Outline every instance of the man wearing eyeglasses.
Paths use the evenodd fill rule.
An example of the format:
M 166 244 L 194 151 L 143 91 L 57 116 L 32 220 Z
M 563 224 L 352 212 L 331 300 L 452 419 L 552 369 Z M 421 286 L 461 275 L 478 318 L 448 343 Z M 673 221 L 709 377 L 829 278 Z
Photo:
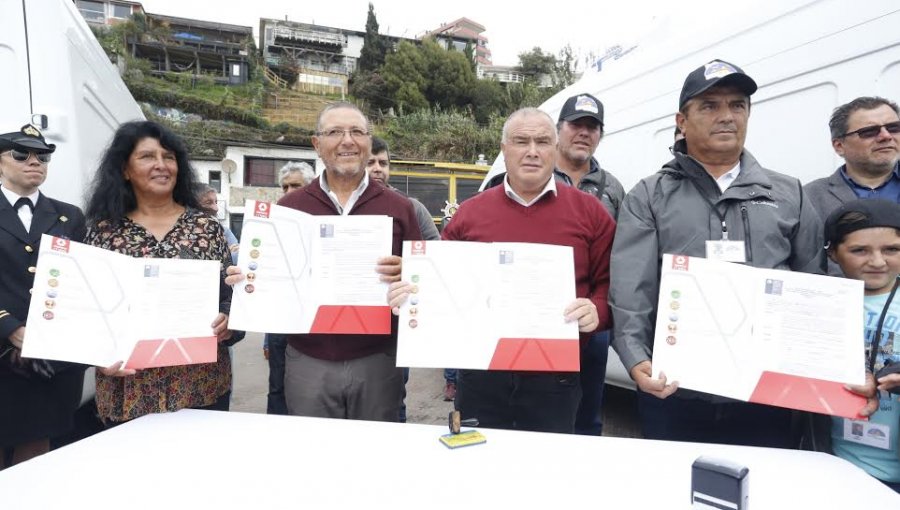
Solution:
M 18 463 L 48 451 L 51 438 L 62 435 L 72 427 L 74 414 L 79 402 L 82 388 L 83 370 L 70 364 L 21 358 L 29 306 L 42 233 L 82 242 L 85 232 L 85 220 L 81 211 L 75 206 L 49 198 L 38 190 L 47 177 L 48 164 L 56 145 L 49 144 L 35 127 L 27 125 L 18 130 L 0 135 L 0 238 L 0 357 L 0 431 L 0 469 L 7 465 Z
M 859 97 L 835 109 L 829 122 L 833 150 L 846 161 L 831 176 L 813 181 L 804 187 L 823 221 L 833 211 L 845 203 L 857 199 L 879 198 L 900 203 L 900 167 L 897 162 L 900 157 L 900 110 L 895 102 L 880 97 Z M 838 276 L 842 274 L 838 265 L 829 259 L 828 273 Z
M 392 317 L 392 333 L 387 335 L 345 334 L 289 334 L 285 365 L 285 398 L 289 414 L 314 417 L 355 419 L 398 422 L 403 381 L 402 370 L 396 367 L 396 317 Z M 413 206 L 407 198 L 382 186 L 371 184 L 366 169 L 372 143 L 368 120 L 358 107 L 350 103 L 338 102 L 326 106 L 319 114 L 312 143 L 325 168 L 318 178 L 299 190 L 287 193 L 277 204 L 315 215 L 385 215 L 393 218 L 392 253 L 372 262 L 372 270 L 380 274 L 383 282 L 395 282 L 400 280 L 402 241 L 422 239 Z M 229 267 L 226 283 L 233 284 L 243 279 L 237 267 Z
M 652 377 L 653 342 L 659 290 L 659 274 L 662 255 L 668 253 L 740 262 L 751 266 L 816 273 L 824 268 L 822 224 L 797 179 L 766 169 L 744 147 L 750 113 L 750 96 L 757 91 L 757 83 L 737 66 L 715 59 L 692 71 L 684 82 L 675 119 L 685 138 L 673 144 L 673 158 L 659 172 L 640 181 L 626 196 L 620 209 L 612 253 L 610 301 L 615 329 L 612 344 L 638 387 L 638 403 L 645 438 L 778 447 L 796 446 L 790 410 L 736 401 L 698 392 L 679 389 L 676 381 Z

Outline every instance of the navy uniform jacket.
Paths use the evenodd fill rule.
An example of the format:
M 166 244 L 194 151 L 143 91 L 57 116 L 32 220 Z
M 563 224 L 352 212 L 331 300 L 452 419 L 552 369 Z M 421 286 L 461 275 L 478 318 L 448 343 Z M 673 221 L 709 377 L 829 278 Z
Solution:
M 51 199 L 41 193 L 34 208 L 30 231 L 26 231 L 17 213 L 4 195 L 0 194 L 0 269 L 0 341 L 0 354 L 10 346 L 9 335 L 19 327 L 25 325 L 37 261 L 41 235 L 46 234 L 82 242 L 85 235 L 85 219 L 80 209 L 73 205 Z M 0 371 L 4 364 L 0 363 Z

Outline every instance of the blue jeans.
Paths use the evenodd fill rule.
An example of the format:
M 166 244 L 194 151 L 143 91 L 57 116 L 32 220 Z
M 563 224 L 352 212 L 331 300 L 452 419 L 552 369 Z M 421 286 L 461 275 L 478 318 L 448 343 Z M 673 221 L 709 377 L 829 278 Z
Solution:
M 446 383 L 456 384 L 457 380 L 457 376 L 458 370 L 454 369 L 444 368 L 444 378 Z
M 605 385 L 606 368 L 611 335 L 611 330 L 594 333 L 585 348 L 581 353 L 581 366 L 580 379 L 582 395 L 576 415 L 575 428 L 575 434 L 602 436 L 602 421 L 601 410 Z
M 268 347 L 269 355 L 268 361 L 269 367 L 269 388 L 267 402 L 267 414 L 273 414 L 286 415 L 288 414 L 284 391 L 285 361 L 285 352 L 287 344 L 287 336 L 283 334 L 266 334 L 266 343 Z

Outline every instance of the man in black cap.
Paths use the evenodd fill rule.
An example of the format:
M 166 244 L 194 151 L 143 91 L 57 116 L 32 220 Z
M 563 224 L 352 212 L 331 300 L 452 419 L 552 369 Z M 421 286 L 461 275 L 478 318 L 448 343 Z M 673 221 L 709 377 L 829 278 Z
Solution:
M 558 137 L 558 158 L 554 174 L 556 179 L 595 196 L 599 199 L 614 220 L 625 194 L 623 186 L 614 176 L 600 166 L 594 154 L 603 136 L 604 126 L 604 115 L 603 104 L 595 97 L 589 94 L 578 94 L 568 98 L 559 114 L 557 125 Z M 602 331 L 594 334 L 581 353 L 581 378 L 582 395 L 576 418 L 575 433 L 588 435 L 602 435 L 601 409 L 604 389 L 609 342 L 609 331 Z
M 665 253 L 720 259 L 759 267 L 821 273 L 824 267 L 822 223 L 797 179 L 763 168 L 744 147 L 750 110 L 750 97 L 757 89 L 756 82 L 735 65 L 715 59 L 689 73 L 682 88 L 676 122 L 685 137 L 673 145 L 674 158 L 657 173 L 640 181 L 627 195 L 620 209 L 612 254 L 610 301 L 616 330 L 612 343 L 637 386 L 643 431 L 646 438 L 783 447 L 795 446 L 790 410 L 736 401 L 703 393 L 678 389 L 677 382 L 667 381 L 663 375 L 658 379 L 651 377 L 652 345 L 656 321 L 661 257 Z
M 0 469 L 7 465 L 18 463 L 48 451 L 50 438 L 62 435 L 72 427 L 72 416 L 79 403 L 82 387 L 83 369 L 66 363 L 24 359 L 20 356 L 25 335 L 26 321 L 42 233 L 82 242 L 85 232 L 85 220 L 81 211 L 75 206 L 46 197 L 38 189 L 47 177 L 48 164 L 56 146 L 48 143 L 35 127 L 27 125 L 16 131 L 0 135 L 0 248 L 0 333 L 0 410 Z

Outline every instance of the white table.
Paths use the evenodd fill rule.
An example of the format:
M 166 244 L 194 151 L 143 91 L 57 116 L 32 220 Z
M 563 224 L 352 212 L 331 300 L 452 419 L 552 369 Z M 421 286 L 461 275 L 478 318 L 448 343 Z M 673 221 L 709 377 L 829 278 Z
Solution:
M 256 509 L 305 508 L 542 509 L 690 509 L 691 463 L 700 455 L 718 456 L 747 466 L 750 470 L 750 509 L 821 509 L 900 508 L 900 497 L 846 461 L 824 454 L 773 449 L 519 432 L 483 429 L 488 443 L 450 451 L 437 441 L 445 427 L 184 410 L 177 413 L 147 416 L 0 472 L 0 506 L 3 510 L 65 508 L 237 508 Z

